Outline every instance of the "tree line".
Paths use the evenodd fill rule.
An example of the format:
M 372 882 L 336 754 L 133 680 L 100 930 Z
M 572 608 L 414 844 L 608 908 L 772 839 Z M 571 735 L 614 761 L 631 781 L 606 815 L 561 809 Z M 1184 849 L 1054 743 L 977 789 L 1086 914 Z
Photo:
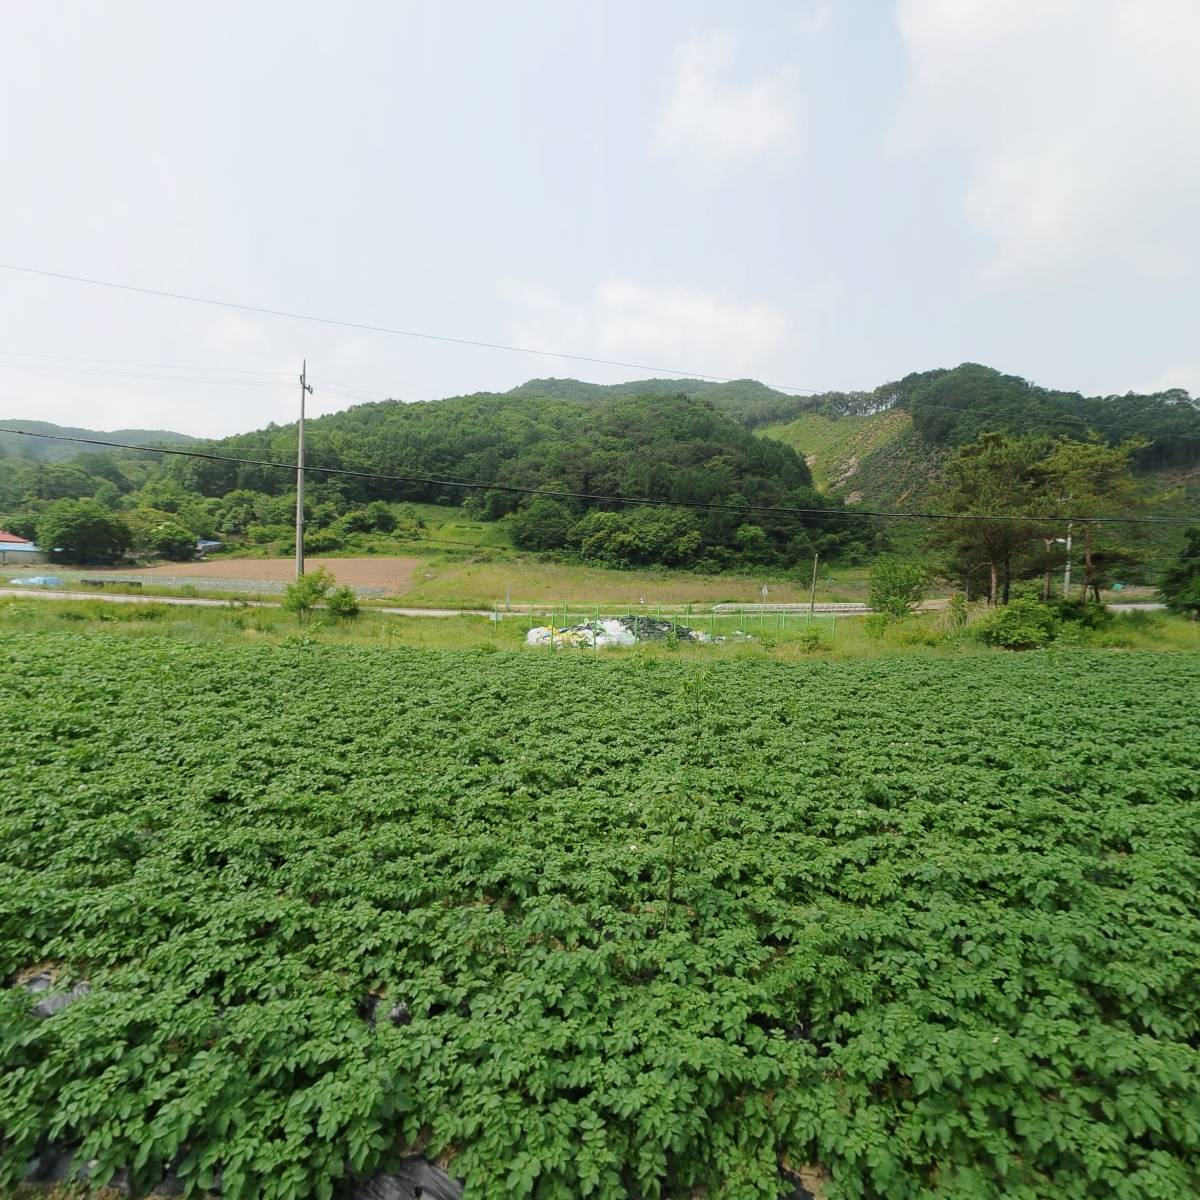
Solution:
M 1138 506 L 1132 463 L 1147 442 L 1139 437 L 1112 446 L 1098 438 L 1081 440 L 987 433 L 958 449 L 944 464 L 944 480 L 935 502 L 950 518 L 933 526 L 927 545 L 939 556 L 945 576 L 958 581 L 967 597 L 984 595 L 992 604 L 1007 603 L 1014 580 L 1041 577 L 1044 598 L 1049 599 L 1053 588 L 1053 573 L 1067 565 L 1067 537 L 1072 537 L 1080 550 L 1077 582 L 1081 598 L 1098 595 L 1118 571 L 1137 573 L 1143 562 L 1137 545 L 1120 524 L 1070 523 L 1069 516 L 1125 517 Z M 1058 523 L 1034 519 L 1059 516 Z M 979 513 L 998 519 L 977 520 Z
M 783 443 L 757 437 L 703 398 L 675 395 L 617 396 L 590 407 L 533 396 L 479 395 L 410 406 L 392 402 L 360 406 L 309 423 L 308 466 L 378 473 L 391 478 L 311 473 L 305 513 L 314 552 L 353 548 L 355 534 L 419 532 L 420 524 L 405 504 L 461 505 L 484 521 L 508 520 L 517 546 L 621 566 L 668 565 L 718 570 L 749 565 L 791 566 L 816 554 L 866 553 L 874 536 L 866 522 L 848 516 L 842 503 L 818 493 L 804 459 Z M 263 464 L 294 460 L 295 427 L 270 427 L 203 446 L 214 454 L 262 461 L 258 464 L 155 456 L 123 451 L 80 455 L 66 463 L 20 462 L 0 480 L 0 512 L 7 527 L 64 550 L 64 557 L 103 560 L 132 552 L 186 557 L 198 538 L 229 538 L 289 549 L 295 474 Z M 522 488 L 580 493 L 562 501 L 532 500 Z M 630 506 L 611 496 L 654 500 L 654 506 Z M 761 509 L 811 509 L 801 517 Z M 493 487 L 466 487 L 454 480 L 494 483 Z

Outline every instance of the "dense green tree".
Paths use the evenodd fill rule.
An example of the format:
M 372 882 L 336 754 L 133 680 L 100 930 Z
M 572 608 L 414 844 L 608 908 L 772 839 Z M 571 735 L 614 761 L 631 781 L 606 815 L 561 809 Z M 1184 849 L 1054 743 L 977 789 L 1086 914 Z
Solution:
M 685 566 L 695 562 L 704 543 L 695 516 L 691 511 L 647 506 L 627 512 L 591 512 L 576 525 L 571 536 L 578 542 L 583 559 L 614 566 L 629 567 L 654 565 Z
M 51 501 L 64 498 L 79 499 L 91 496 L 99 481 L 74 463 L 53 463 L 38 466 L 32 470 L 28 485 L 28 494 L 31 499 Z
M 91 496 L 96 502 L 113 511 L 118 511 L 121 506 L 121 493 L 118 487 L 111 481 L 107 479 L 101 479 Z
M 976 442 L 961 447 L 946 463 L 944 484 L 936 500 L 941 511 L 962 516 L 938 523 L 933 532 L 933 544 L 951 549 L 955 563 L 987 568 L 987 597 L 992 605 L 1006 600 L 1015 562 L 1037 532 L 1037 526 L 1027 519 L 1039 505 L 1042 494 L 1038 467 L 1045 445 L 1036 438 L 1011 438 L 998 434 L 985 434 Z
M 170 513 L 176 513 L 193 498 L 192 494 L 173 478 L 159 477 L 148 480 L 136 493 L 136 502 L 139 507 L 150 508 Z
M 1165 572 L 1160 585 L 1160 592 L 1172 611 L 1186 613 L 1195 618 L 1200 617 L 1200 527 L 1187 529 L 1185 543 L 1178 555 Z
M 565 504 L 546 497 L 535 497 L 531 503 L 514 514 L 510 528 L 513 541 L 519 548 L 540 551 L 559 549 L 567 544 L 570 532 L 576 521 L 576 517 Z
M 1095 397 L 1047 389 L 978 364 L 965 363 L 953 369 L 915 374 L 875 390 L 912 414 L 914 429 L 934 445 L 955 446 L 966 444 L 991 431 L 1016 436 L 1033 430 L 1044 436 L 1086 441 L 1093 432 L 1113 446 L 1138 434 L 1143 441 L 1132 451 L 1132 463 L 1140 469 L 1191 465 L 1200 460 L 1200 402 L 1179 388 L 1151 394 Z
M 872 567 L 869 578 L 868 602 L 875 611 L 896 619 L 902 618 L 915 610 L 924 597 L 926 586 L 926 571 L 921 563 L 893 556 L 882 556 Z
M 188 529 L 176 522 L 164 522 L 152 528 L 149 534 L 149 545 L 154 552 L 165 558 L 176 561 L 190 561 L 195 557 L 196 545 L 196 535 Z
M 56 552 L 63 561 L 77 563 L 114 561 L 124 555 L 131 545 L 132 537 L 129 526 L 121 516 L 88 499 L 63 499 L 51 504 L 38 523 L 38 542 L 43 549 Z
M 1089 516 L 1119 516 L 1126 512 L 1132 500 L 1135 486 L 1131 467 L 1133 456 L 1146 445 L 1145 439 L 1132 439 L 1116 446 L 1108 445 L 1097 438 L 1084 442 L 1058 439 L 1040 465 L 1047 492 L 1067 515 L 1078 513 Z M 1080 533 L 1084 551 L 1084 568 L 1080 595 L 1086 599 L 1089 589 L 1099 591 L 1097 554 L 1102 547 L 1111 553 L 1120 547 L 1116 533 L 1110 528 L 1088 522 L 1083 524 Z
M 773 557 L 770 540 L 761 525 L 745 524 L 738 527 L 734 534 L 733 541 L 743 559 L 750 563 L 765 563 Z

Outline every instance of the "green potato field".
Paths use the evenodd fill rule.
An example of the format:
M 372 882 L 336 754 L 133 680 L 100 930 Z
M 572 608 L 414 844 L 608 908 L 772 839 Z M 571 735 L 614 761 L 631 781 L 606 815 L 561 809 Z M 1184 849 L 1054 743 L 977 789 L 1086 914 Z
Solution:
M 759 658 L 699 664 L 654 657 L 263 645 L 13 630 L 0 652 L 0 1187 L 15 1185 L 46 1146 L 75 1147 L 99 1184 L 121 1169 L 143 1190 L 172 1168 L 185 1188 L 236 1199 L 338 1196 L 414 1154 L 439 1162 L 475 1198 L 780 1197 L 802 1179 L 832 1198 L 1185 1198 L 1200 1192 L 1200 654 L 1082 652 L 788 664 Z M 71 1001 L 44 1017 L 27 982 L 40 974 Z

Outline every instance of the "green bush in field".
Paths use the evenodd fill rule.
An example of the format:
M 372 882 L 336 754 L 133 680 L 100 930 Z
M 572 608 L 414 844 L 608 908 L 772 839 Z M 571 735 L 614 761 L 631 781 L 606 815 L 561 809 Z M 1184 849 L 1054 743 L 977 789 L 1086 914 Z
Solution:
M 795 643 L 804 653 L 813 653 L 828 648 L 828 644 L 819 629 L 810 627 L 801 631 L 795 639 Z
M 927 574 L 922 564 L 892 556 L 885 556 L 877 560 L 870 572 L 869 580 L 868 603 L 876 612 L 897 619 L 903 618 L 915 610 L 925 595 Z
M 1115 615 L 1102 604 L 1073 598 L 1062 598 L 1052 607 L 1059 621 L 1075 623 L 1083 629 L 1094 630 L 1106 628 L 1114 622 Z
M 345 544 L 342 537 L 335 528 L 327 528 L 314 531 L 305 535 L 305 547 L 307 553 L 320 554 L 343 549 Z
M 302 624 L 326 596 L 335 581 L 333 577 L 327 569 L 322 567 L 314 571 L 308 572 L 287 586 L 282 606 L 284 610 L 295 614 Z
M 1013 650 L 1024 650 L 1044 647 L 1053 641 L 1056 633 L 1057 617 L 1054 608 L 1040 601 L 1028 598 L 1019 598 L 986 614 L 974 627 L 978 636 L 986 643 Z
M 326 609 L 335 617 L 345 620 L 351 620 L 359 617 L 361 611 L 359 602 L 353 590 L 348 586 L 342 585 L 330 592 L 325 602 Z
M 885 612 L 875 612 L 866 616 L 863 620 L 863 627 L 868 637 L 874 640 L 882 639 L 894 619 L 891 615 Z

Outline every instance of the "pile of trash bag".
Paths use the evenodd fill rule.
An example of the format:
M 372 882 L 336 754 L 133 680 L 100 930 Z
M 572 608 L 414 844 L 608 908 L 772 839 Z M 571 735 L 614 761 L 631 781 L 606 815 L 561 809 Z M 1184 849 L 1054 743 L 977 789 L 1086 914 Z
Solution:
M 527 644 L 535 646 L 551 645 L 567 647 L 601 648 L 608 646 L 630 646 L 643 642 L 666 642 L 673 639 L 680 642 L 718 643 L 725 640 L 670 620 L 639 615 L 599 619 L 565 627 L 538 626 L 530 629 L 526 637 Z

